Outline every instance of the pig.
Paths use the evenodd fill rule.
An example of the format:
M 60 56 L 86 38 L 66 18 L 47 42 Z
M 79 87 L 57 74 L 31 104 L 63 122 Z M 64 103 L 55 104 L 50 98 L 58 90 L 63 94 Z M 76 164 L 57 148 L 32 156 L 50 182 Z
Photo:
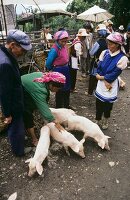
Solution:
M 105 149 L 110 150 L 110 148 L 108 144 L 108 138 L 111 138 L 108 136 L 104 135 L 104 134 L 98 125 L 90 120 L 82 116 L 76 115 L 78 116 L 72 116 L 68 119 L 67 124 L 67 128 L 65 129 L 69 131 L 72 130 L 82 131 L 84 133 L 84 137 L 82 138 L 85 138 L 90 137 L 94 139 L 102 149 Z
M 55 120 L 61 124 L 65 123 L 66 119 L 67 121 L 69 117 L 72 116 L 76 115 L 76 114 L 73 110 L 64 108 L 60 108 L 56 109 L 54 108 L 50 108 L 51 111 L 55 118 Z
M 40 133 L 40 137 L 38 142 L 34 156 L 34 157 L 29 159 L 25 161 L 26 163 L 29 162 L 29 171 L 28 176 L 33 176 L 36 171 L 37 171 L 39 175 L 42 175 L 43 169 L 42 164 L 45 159 L 46 158 L 48 154 L 48 150 L 50 145 L 50 128 L 47 126 L 43 126 L 41 129 Z
M 80 141 L 77 140 L 72 134 L 68 132 L 63 128 L 60 131 L 58 130 L 53 122 L 47 124 L 50 129 L 50 133 L 53 138 L 60 143 L 62 143 L 65 149 L 67 154 L 69 155 L 68 147 L 69 147 L 77 154 L 83 158 L 85 158 L 83 143 L 85 142 L 85 139 L 84 138 Z

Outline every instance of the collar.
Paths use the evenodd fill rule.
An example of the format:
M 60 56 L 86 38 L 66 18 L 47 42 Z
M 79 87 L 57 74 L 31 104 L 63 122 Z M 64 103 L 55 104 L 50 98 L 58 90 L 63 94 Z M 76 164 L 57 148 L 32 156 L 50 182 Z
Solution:
M 8 57 L 9 55 L 9 58 L 15 60 L 16 63 L 17 61 L 17 59 L 16 58 L 7 47 L 6 49 L 6 46 L 2 46 L 1 49 Z
M 56 44 L 59 49 L 63 48 L 62 47 L 56 40 Z
M 113 53 L 109 50 L 109 53 L 111 57 L 115 56 L 121 52 L 120 50 L 117 51 Z

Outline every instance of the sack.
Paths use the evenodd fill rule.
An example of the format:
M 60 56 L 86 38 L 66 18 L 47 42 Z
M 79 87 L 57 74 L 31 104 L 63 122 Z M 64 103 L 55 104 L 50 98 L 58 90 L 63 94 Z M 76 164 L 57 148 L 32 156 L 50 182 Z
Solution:
M 0 132 L 1 132 L 5 129 L 7 128 L 7 124 L 4 123 L 4 117 L 1 109 L 1 105 L 0 107 Z

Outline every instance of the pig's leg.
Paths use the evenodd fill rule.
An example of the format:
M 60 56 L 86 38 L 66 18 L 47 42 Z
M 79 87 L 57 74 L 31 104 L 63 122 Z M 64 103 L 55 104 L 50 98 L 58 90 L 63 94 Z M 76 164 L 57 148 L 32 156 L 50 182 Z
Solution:
M 67 155 L 70 156 L 69 149 L 68 151 L 68 146 L 67 145 L 63 145 L 63 146 L 65 150 Z

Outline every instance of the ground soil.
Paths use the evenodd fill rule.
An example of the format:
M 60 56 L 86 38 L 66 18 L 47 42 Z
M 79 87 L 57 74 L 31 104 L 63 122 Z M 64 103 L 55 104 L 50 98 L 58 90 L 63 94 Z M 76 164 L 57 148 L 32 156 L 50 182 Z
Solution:
M 7 200 L 12 193 L 17 192 L 17 200 L 130 200 L 130 108 L 129 110 L 130 102 L 130 89 L 129 85 L 130 69 L 126 69 L 122 74 L 122 78 L 126 81 L 126 86 L 125 90 L 120 90 L 119 95 L 118 102 L 115 103 L 110 121 L 109 129 L 104 131 L 104 134 L 110 136 L 109 143 L 111 150 L 109 151 L 103 150 L 93 141 L 89 139 L 84 143 L 86 156 L 84 160 L 70 150 L 70 157 L 67 155 L 62 147 L 56 143 L 53 143 L 50 149 L 49 157 L 43 162 L 44 172 L 42 176 L 36 174 L 31 178 L 27 177 L 28 166 L 24 161 L 34 155 L 34 152 L 28 153 L 25 157 L 19 158 L 13 156 L 5 134 L 1 134 L 0 139 L 0 200 Z M 95 122 L 95 97 L 89 97 L 84 93 L 87 91 L 88 79 L 84 78 L 83 80 L 77 80 L 77 85 L 76 85 L 78 93 L 71 93 L 71 105 L 75 107 L 78 114 L 86 117 Z M 42 124 L 40 116 L 37 114 L 36 121 L 37 132 L 39 133 L 39 129 Z M 74 132 L 75 136 L 79 139 L 82 137 L 82 133 L 78 133 Z M 52 106 L 54 102 L 54 96 L 52 96 L 51 105 Z M 78 76 L 80 77 L 80 72 Z

